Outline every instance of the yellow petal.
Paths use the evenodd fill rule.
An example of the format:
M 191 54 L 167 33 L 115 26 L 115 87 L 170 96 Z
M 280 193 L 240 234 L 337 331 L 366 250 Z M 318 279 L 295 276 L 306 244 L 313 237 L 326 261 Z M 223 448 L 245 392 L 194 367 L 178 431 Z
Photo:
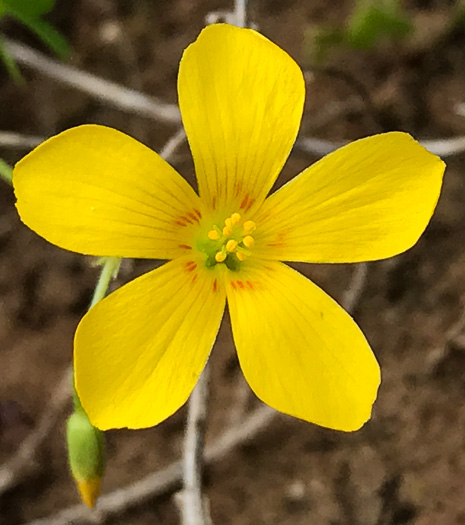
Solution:
M 445 165 L 440 159 L 426 150 L 405 133 L 393 132 L 358 140 L 330 154 L 306 170 L 266 200 L 255 220 L 257 224 L 254 253 L 269 259 L 311 262 L 356 262 L 386 258 L 405 251 L 414 244 L 427 226 L 439 197 Z
M 103 430 L 122 427 L 141 428 L 153 426 L 167 418 L 184 404 L 192 390 L 205 364 L 217 333 L 224 310 L 225 300 L 224 288 L 219 286 L 215 271 L 207 270 L 201 262 L 189 257 L 181 257 L 127 284 L 100 302 L 87 313 L 78 327 L 75 339 L 75 365 L 76 387 L 81 402 L 92 424 Z
M 178 80 L 179 102 L 183 121 L 193 155 L 200 194 L 213 209 L 226 207 L 229 212 L 248 211 L 262 201 L 270 189 L 288 156 L 298 131 L 302 114 L 305 91 L 303 75 L 297 64 L 283 50 L 255 31 L 220 24 L 206 27 L 195 42 L 187 48 L 181 61 Z
M 64 132 L 48 140 L 28 155 L 15 166 L 13 180 L 19 214 L 26 225 L 51 242 L 63 248 L 91 255 L 148 258 L 171 258 L 186 253 L 192 241 L 192 230 L 199 220 L 199 198 L 185 180 L 166 162 L 158 155 L 134 139 L 113 129 L 95 125 L 84 125 Z
M 380 381 L 379 367 L 363 334 L 349 315 L 332 299 L 314 284 L 297 272 L 279 262 L 266 262 L 264 266 L 260 264 L 244 263 L 240 272 L 230 272 L 226 284 L 233 333 L 241 367 L 249 384 L 259 398 L 277 410 L 319 425 L 339 430 L 350 431 L 358 429 L 369 419 Z

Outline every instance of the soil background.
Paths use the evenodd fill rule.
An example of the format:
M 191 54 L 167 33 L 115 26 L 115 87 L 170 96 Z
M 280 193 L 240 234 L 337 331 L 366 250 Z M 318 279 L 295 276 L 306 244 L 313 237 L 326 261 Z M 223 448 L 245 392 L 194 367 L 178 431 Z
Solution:
M 465 155 L 449 158 L 444 187 L 437 211 L 425 234 L 414 248 L 395 259 L 370 264 L 365 288 L 354 315 L 370 341 L 383 370 L 383 381 L 371 421 L 359 432 L 348 434 L 327 430 L 281 415 L 259 434 L 207 468 L 205 482 L 214 524 L 353 525 L 450 525 L 465 524 L 465 335 L 461 333 L 465 295 Z M 455 1 L 405 1 L 405 5 L 415 24 L 414 39 L 384 43 L 368 51 L 334 50 L 322 66 L 312 67 L 309 57 L 309 34 L 317 24 L 342 23 L 354 4 L 350 1 L 250 0 L 249 19 L 294 57 L 308 74 L 306 108 L 300 136 L 351 140 L 385 130 L 405 130 L 419 139 L 465 135 L 465 118 L 457 114 L 456 103 L 465 102 L 465 27 L 448 28 L 447 23 Z M 35 430 L 71 360 L 73 330 L 87 309 L 98 272 L 87 258 L 57 249 L 37 236 L 18 221 L 11 188 L 0 181 L 0 463 L 13 456 L 23 439 Z M 182 50 L 197 37 L 209 12 L 232 8 L 229 1 L 152 0 L 59 0 L 49 18 L 65 35 L 74 49 L 69 64 L 175 104 L 176 100 L 176 74 Z M 73 125 L 91 122 L 112 126 L 131 134 L 158 151 L 177 128 L 124 112 L 25 68 L 26 85 L 18 87 L 0 69 L 0 130 L 48 137 Z M 0 497 L 0 524 L 19 525 L 53 514 L 80 501 L 67 466 L 63 424 L 72 406 L 70 402 L 35 458 L 36 468 L 19 485 Z M 135 481 L 181 457 L 185 408 L 156 428 L 140 431 L 116 431 L 107 433 L 108 466 L 102 489 L 104 494 Z M 207 439 L 210 444 L 229 426 L 260 404 L 246 388 L 239 369 L 226 318 L 212 357 L 212 382 Z M 180 516 L 172 493 L 132 507 L 105 522 L 114 525 L 177 524 Z M 298 267 L 340 301 L 355 266 L 323 265 Z M 318 158 L 296 148 L 280 179 L 281 183 Z M 44 47 L 23 28 L 6 20 L 0 28 L 6 34 L 46 53 Z M 126 261 L 117 285 L 153 267 L 157 262 Z M 173 163 L 191 181 L 193 172 L 187 145 L 182 146 Z M 0 147 L 0 156 L 12 164 L 28 151 Z

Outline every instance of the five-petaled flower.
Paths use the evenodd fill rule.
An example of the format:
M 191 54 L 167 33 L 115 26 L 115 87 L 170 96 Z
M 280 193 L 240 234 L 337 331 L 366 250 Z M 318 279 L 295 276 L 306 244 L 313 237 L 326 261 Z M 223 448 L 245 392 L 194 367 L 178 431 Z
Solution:
M 76 389 L 91 421 L 100 429 L 149 427 L 163 421 L 185 403 L 209 357 L 227 301 L 240 364 L 247 381 L 260 399 L 278 410 L 320 425 L 348 431 L 358 429 L 370 416 L 380 380 L 379 367 L 361 330 L 336 302 L 301 274 L 279 261 L 325 263 L 360 262 L 390 257 L 411 247 L 423 232 L 432 214 L 440 192 L 444 163 L 404 133 L 392 132 L 359 140 L 325 157 L 267 197 L 295 141 L 303 110 L 305 89 L 302 71 L 284 51 L 255 31 L 220 24 L 207 27 L 182 56 L 178 80 L 179 105 L 194 161 L 199 194 L 162 158 L 132 138 L 103 126 L 87 125 L 65 131 L 41 145 L 15 167 L 14 180 L 18 211 L 23 221 L 41 236 L 63 248 L 90 255 L 172 260 L 117 290 L 90 310 L 78 326 L 75 339 Z

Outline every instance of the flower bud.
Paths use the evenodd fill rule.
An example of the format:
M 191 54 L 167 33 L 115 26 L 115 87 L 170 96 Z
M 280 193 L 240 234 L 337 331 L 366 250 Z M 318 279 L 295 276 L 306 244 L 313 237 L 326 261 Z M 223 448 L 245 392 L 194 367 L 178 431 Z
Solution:
M 72 474 L 76 482 L 83 502 L 90 508 L 94 507 L 100 493 L 101 480 L 103 476 L 105 464 L 104 455 L 104 440 L 103 433 L 92 425 L 84 411 L 77 409 L 70 417 L 67 422 L 67 441 L 69 462 Z

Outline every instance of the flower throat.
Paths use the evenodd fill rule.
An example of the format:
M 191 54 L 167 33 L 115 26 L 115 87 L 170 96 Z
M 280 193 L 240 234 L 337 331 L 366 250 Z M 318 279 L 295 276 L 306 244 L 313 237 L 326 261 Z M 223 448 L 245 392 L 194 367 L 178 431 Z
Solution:
M 256 228 L 255 223 L 251 220 L 243 222 L 240 213 L 233 213 L 230 217 L 226 218 L 222 228 L 216 225 L 214 225 L 207 235 L 208 240 L 200 245 L 199 249 L 207 254 L 206 266 L 211 268 L 219 264 L 224 263 L 231 270 L 237 270 L 242 262 L 251 255 L 251 249 L 255 242 L 252 234 Z

